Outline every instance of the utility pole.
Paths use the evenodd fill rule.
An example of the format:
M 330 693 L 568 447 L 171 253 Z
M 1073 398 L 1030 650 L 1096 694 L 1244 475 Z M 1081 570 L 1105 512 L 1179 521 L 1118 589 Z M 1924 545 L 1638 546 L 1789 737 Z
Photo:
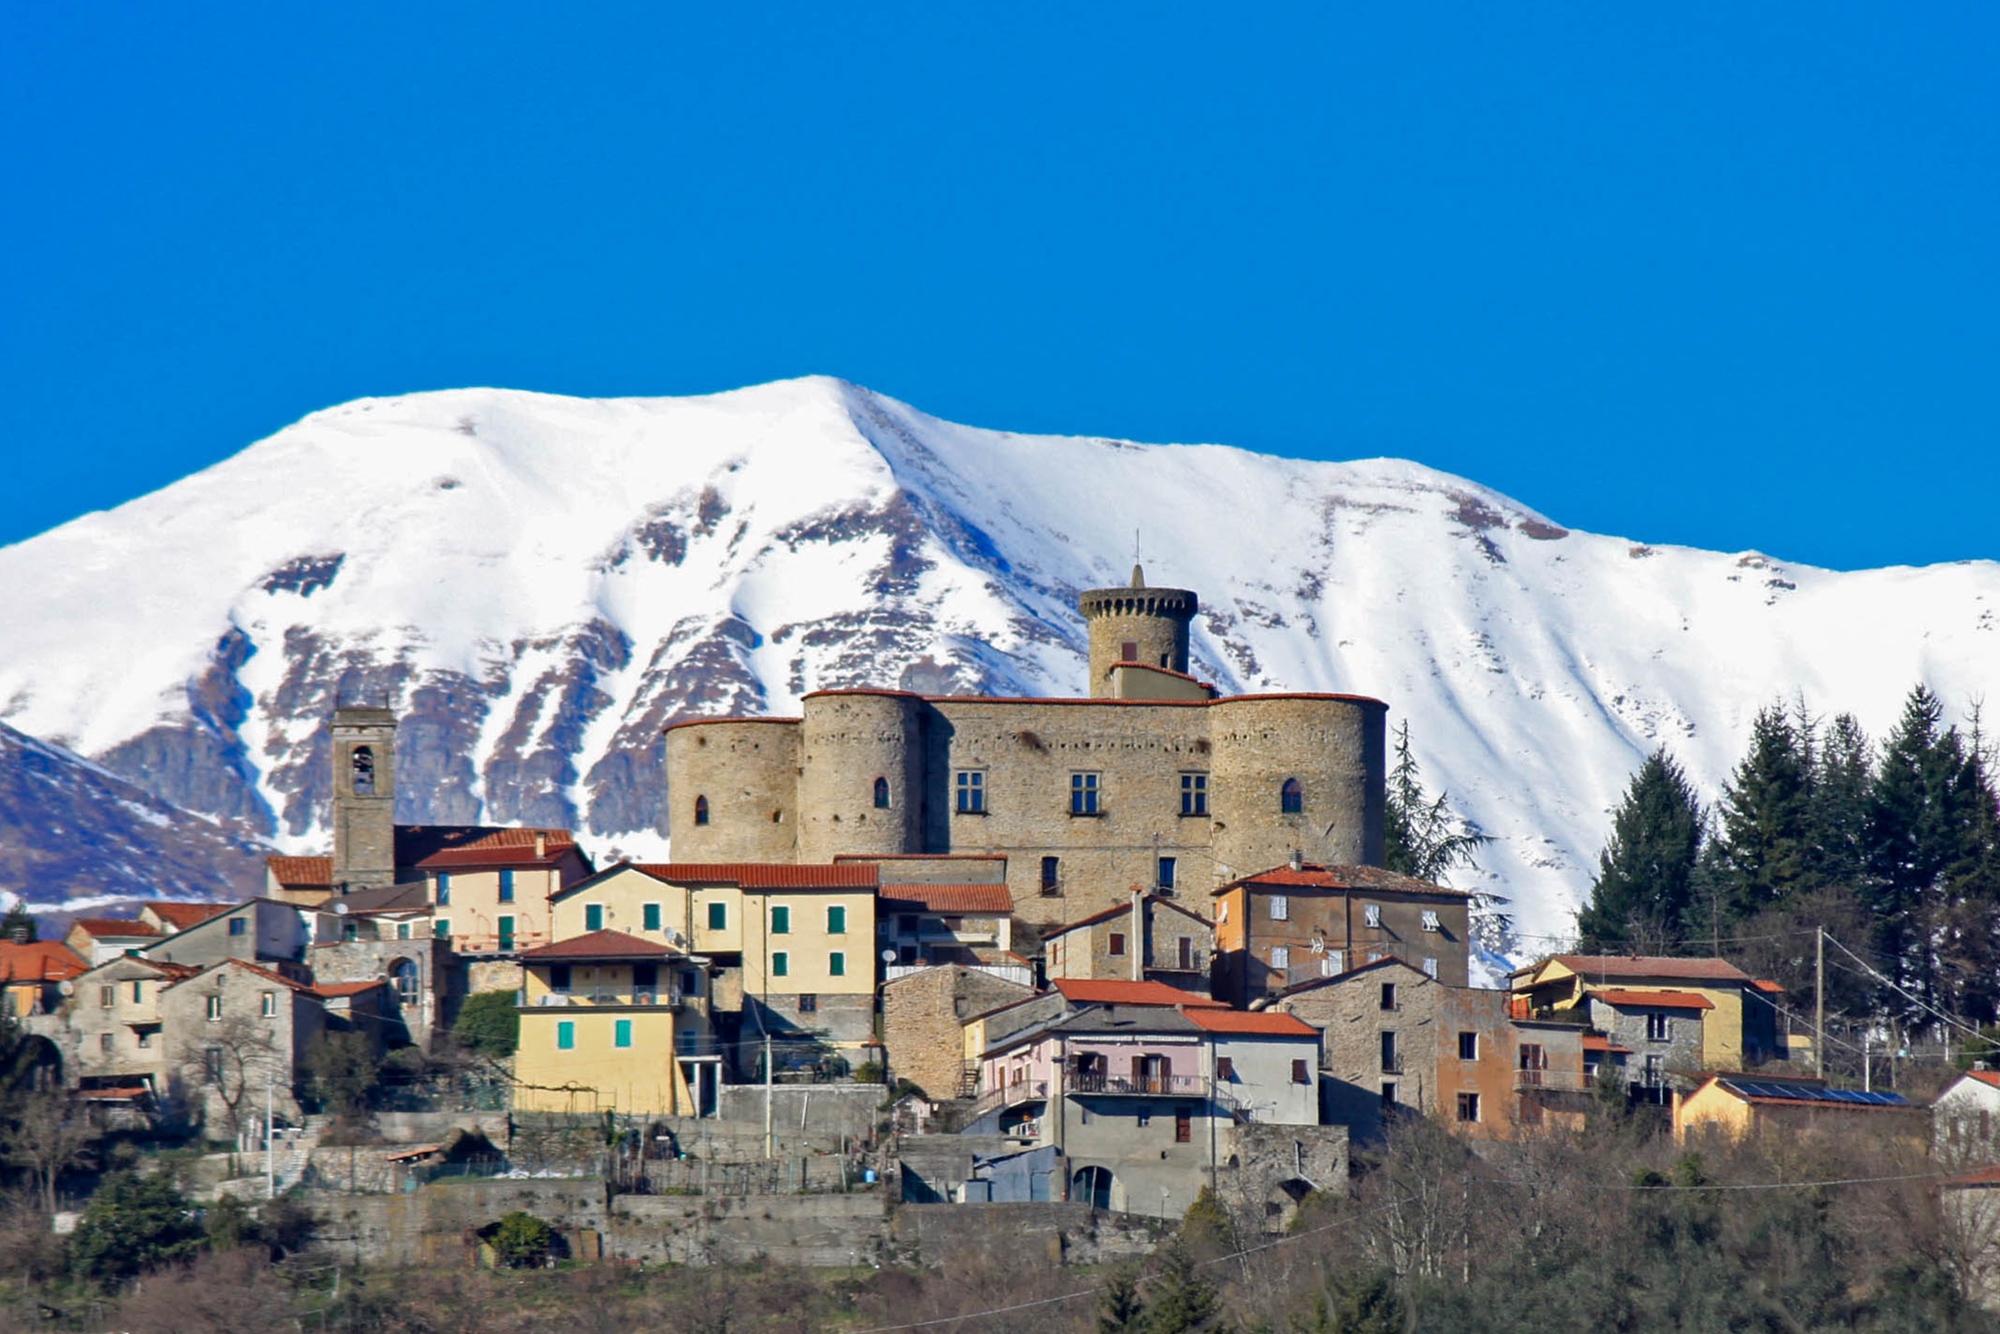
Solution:
M 267 1069 L 267 1107 L 265 1143 L 266 1155 L 267 1199 L 275 1199 L 275 1176 L 274 1153 L 275 1126 L 274 1117 L 274 1094 L 273 1073 Z
M 774 1156 L 773 1092 L 773 1061 L 771 1035 L 767 1026 L 764 1033 L 764 1045 L 765 1103 L 764 1112 L 765 1146 L 764 1155 L 767 1160 Z
M 1823 1080 L 1825 1076 L 1825 997 L 1824 956 L 1825 932 L 1823 926 L 1816 928 L 1816 969 L 1815 1030 L 1814 1045 L 1816 1076 Z

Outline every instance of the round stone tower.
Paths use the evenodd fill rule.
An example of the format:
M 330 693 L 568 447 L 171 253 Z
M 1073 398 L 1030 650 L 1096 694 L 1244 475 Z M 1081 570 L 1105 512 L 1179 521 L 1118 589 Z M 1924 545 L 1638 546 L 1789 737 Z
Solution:
M 1198 597 L 1192 590 L 1146 587 L 1141 567 L 1135 564 L 1129 587 L 1090 590 L 1081 595 L 1079 605 L 1089 627 L 1089 695 L 1098 698 L 1113 697 L 1112 667 L 1122 661 L 1134 661 L 1187 674 L 1189 661 L 1189 625 L 1198 610 Z
M 1282 865 L 1296 849 L 1308 860 L 1333 864 L 1381 865 L 1384 850 L 1385 742 L 1386 704 L 1366 697 L 1319 694 L 1235 696 L 1210 705 L 1212 850 L 1218 864 L 1237 877 Z
M 671 851 L 675 862 L 790 862 L 796 857 L 800 721 L 782 718 L 694 719 L 668 726 L 664 736 Z
M 921 851 L 923 780 L 922 699 L 900 691 L 836 690 L 806 695 L 803 704 L 800 794 L 799 859 L 808 863 L 828 863 L 836 853 L 895 854 Z

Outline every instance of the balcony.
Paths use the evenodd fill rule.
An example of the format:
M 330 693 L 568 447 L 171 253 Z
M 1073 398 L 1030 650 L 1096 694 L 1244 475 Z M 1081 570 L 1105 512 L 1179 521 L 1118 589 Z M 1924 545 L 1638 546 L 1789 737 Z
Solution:
M 951 1119 L 960 1127 L 970 1124 L 989 1114 L 1015 1106 L 1045 1099 L 1049 1093 L 1047 1081 L 1021 1081 L 981 1094 Z
M 1024 986 L 1033 987 L 1033 969 L 1026 965 L 1010 964 L 964 964 L 958 965 Z M 935 965 L 925 964 L 895 964 L 884 967 L 884 981 L 891 981 L 920 972 Z
M 1514 1087 L 1516 1091 L 1589 1092 L 1594 1086 L 1594 1081 L 1582 1071 L 1537 1068 L 1515 1070 Z
M 680 1009 L 684 1003 L 684 997 L 670 989 L 640 990 L 624 990 L 592 988 L 572 991 L 543 993 L 529 1001 L 524 997 L 518 1002 L 523 1008 L 564 1007 L 589 1008 L 641 1008 Z
M 1208 1082 L 1200 1076 L 1173 1075 L 1115 1075 L 1095 1073 L 1072 1073 L 1067 1080 L 1066 1091 L 1070 1093 L 1130 1096 L 1160 1096 L 1181 1097 L 1206 1095 Z

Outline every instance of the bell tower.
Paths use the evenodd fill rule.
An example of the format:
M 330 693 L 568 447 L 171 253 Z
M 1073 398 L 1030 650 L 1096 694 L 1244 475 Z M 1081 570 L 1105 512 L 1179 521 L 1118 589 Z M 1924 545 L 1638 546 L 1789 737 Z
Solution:
M 395 772 L 394 749 L 396 718 L 390 709 L 341 707 L 335 711 L 332 727 L 332 770 L 333 880 L 337 893 L 391 885 L 395 880 L 394 849 Z
M 1130 586 L 1084 591 L 1078 604 L 1089 628 L 1089 696 L 1106 699 L 1116 693 L 1112 670 L 1119 662 L 1133 662 L 1186 674 L 1189 662 L 1189 625 L 1198 610 L 1198 597 L 1191 589 L 1147 588 L 1140 565 L 1134 564 Z

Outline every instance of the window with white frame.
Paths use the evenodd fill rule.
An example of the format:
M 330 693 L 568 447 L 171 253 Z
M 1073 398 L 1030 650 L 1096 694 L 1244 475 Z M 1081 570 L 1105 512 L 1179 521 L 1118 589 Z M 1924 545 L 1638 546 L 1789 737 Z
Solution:
M 1100 774 L 1093 772 L 1073 772 L 1071 776 L 1070 803 L 1070 814 L 1078 816 L 1094 816 L 1099 814 Z
M 1289 968 L 1289 948 L 1284 946 L 1272 946 L 1270 950 L 1270 964 L 1273 969 L 1283 970 Z
M 986 810 L 985 785 L 985 772 L 977 770 L 961 770 L 954 775 L 956 813 L 969 814 L 983 814 Z
M 1652 1042 L 1669 1042 L 1672 1038 L 1672 1021 L 1669 1015 L 1662 1013 L 1649 1013 L 1647 1017 L 1647 1041 Z
M 1422 930 L 1434 933 L 1441 931 L 1441 925 L 1439 914 L 1433 910 L 1425 910 L 1421 916 Z
M 205 1001 L 205 1018 L 210 1021 L 220 1021 L 223 1016 L 223 1001 L 221 995 L 209 995 Z
M 1382 925 L 1381 906 L 1374 904 L 1366 904 L 1364 908 L 1364 924 L 1369 928 L 1379 929 Z
M 1437 978 L 1439 969 L 1438 959 L 1434 957 L 1425 957 L 1422 962 L 1422 971 L 1429 977 L 1433 979 Z
M 1340 950 L 1329 950 L 1322 956 L 1321 965 L 1321 972 L 1323 976 L 1335 976 L 1344 971 L 1344 952 Z
M 272 991 L 265 991 L 260 994 L 260 1014 L 264 1017 L 274 1017 L 277 1013 L 277 1000 L 276 993 Z
M 1269 898 L 1269 918 L 1273 921 L 1289 920 L 1289 900 L 1287 895 L 1274 895 Z

